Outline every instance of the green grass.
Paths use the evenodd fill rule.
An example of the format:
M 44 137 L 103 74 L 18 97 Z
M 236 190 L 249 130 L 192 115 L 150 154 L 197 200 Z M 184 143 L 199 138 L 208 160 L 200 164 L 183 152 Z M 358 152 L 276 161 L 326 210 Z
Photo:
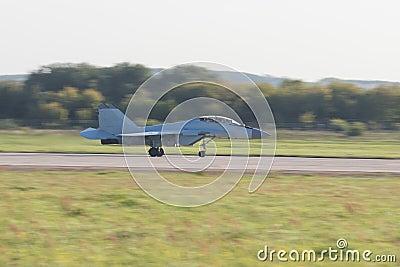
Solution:
M 105 147 L 101 145 L 99 141 L 90 141 L 80 136 L 78 131 L 73 131 L 33 130 L 24 131 L 2 132 L 0 134 L 0 152 L 54 152 L 77 153 L 121 153 L 122 150 L 120 146 L 109 146 Z
M 356 137 L 347 137 L 337 133 L 329 132 L 307 131 L 283 131 L 278 133 L 277 154 L 285 156 L 303 156 L 312 157 L 310 156 L 335 157 L 376 158 L 400 158 L 400 131 L 386 132 L 367 132 L 365 135 Z
M 308 175 L 292 175 L 272 174 L 260 189 L 252 195 L 247 192 L 249 177 L 245 177 L 230 194 L 213 204 L 197 208 L 182 208 L 165 205 L 150 198 L 137 187 L 127 172 L 104 171 L 100 172 L 65 172 L 47 171 L 26 173 L 26 172 L 1 172 L 0 187 L 0 266 L 221 266 L 298 266 L 298 263 L 258 262 L 255 254 L 266 245 L 273 249 L 297 250 L 314 249 L 318 251 L 336 246 L 336 239 L 346 238 L 351 249 L 365 250 L 370 249 L 376 254 L 394 254 L 400 257 L 400 188 L 399 177 L 332 177 Z M 207 174 L 196 175 L 169 173 L 170 178 L 178 182 L 193 178 L 200 182 L 209 178 Z M 331 262 L 327 259 L 321 263 L 302 263 L 301 266 L 344 266 L 339 262 Z M 359 266 L 363 263 L 345 263 L 346 266 Z M 388 263 L 380 263 L 379 266 L 396 266 Z
M 281 156 L 333 157 L 376 158 L 400 158 L 400 136 L 399 132 L 368 132 L 365 136 L 357 137 L 346 137 L 340 134 L 326 131 L 286 131 L 278 131 L 278 135 L 276 155 Z M 99 141 L 93 141 L 82 138 L 77 131 L 43 131 L 27 130 L 29 131 L 0 132 L 0 152 L 56 152 L 79 153 L 122 153 L 122 147 L 117 145 L 102 146 Z M 229 142 L 226 140 L 217 140 L 218 155 L 230 154 Z M 197 154 L 198 148 L 196 145 L 192 147 L 181 147 L 181 152 L 189 154 Z M 251 154 L 255 155 L 260 153 L 258 149 L 260 146 L 258 141 L 252 141 L 251 144 L 252 149 Z M 179 153 L 179 148 L 166 148 L 167 153 Z M 135 152 L 143 152 L 143 149 L 136 148 Z

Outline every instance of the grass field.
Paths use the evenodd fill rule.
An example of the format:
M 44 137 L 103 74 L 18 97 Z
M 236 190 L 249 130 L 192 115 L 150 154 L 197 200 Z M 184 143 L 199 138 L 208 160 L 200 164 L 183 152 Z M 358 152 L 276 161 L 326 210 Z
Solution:
M 370 250 L 375 254 L 394 254 L 400 257 L 400 177 L 383 175 L 375 177 L 362 176 L 354 177 L 336 177 L 309 175 L 287 175 L 273 173 L 258 191 L 252 195 L 247 192 L 249 177 L 245 177 L 231 193 L 216 203 L 198 208 L 180 208 L 162 204 L 150 198 L 138 188 L 127 172 L 104 171 L 100 172 L 77 172 L 38 171 L 24 172 L 2 170 L 0 176 L 0 266 L 221 266 L 365 266 L 363 262 L 350 263 L 332 262 L 327 259 L 323 262 L 300 263 L 259 262 L 255 254 L 266 245 L 273 249 L 297 250 L 312 249 L 319 251 L 336 246 L 336 239 L 344 238 L 348 241 L 349 249 Z M 210 178 L 206 175 L 169 173 L 170 178 L 177 182 L 191 180 L 201 182 Z M 398 258 L 396 263 L 375 263 L 367 266 L 398 266 Z
M 325 131 L 292 131 L 284 130 L 278 132 L 277 149 L 275 154 L 279 156 L 336 157 L 375 158 L 400 158 L 400 132 L 369 132 L 360 137 L 346 137 L 337 133 Z M 99 141 L 93 141 L 87 140 L 79 136 L 79 132 L 75 131 L 50 131 L 26 130 L 28 131 L 0 132 L 0 152 L 58 152 L 81 153 L 121 153 L 123 149 L 119 146 L 104 146 L 100 145 Z M 227 140 L 217 140 L 218 154 L 230 154 L 229 144 Z M 197 154 L 198 148 L 196 145 L 192 147 L 182 147 L 183 153 Z M 251 154 L 258 154 L 259 143 L 256 141 L 251 143 L 252 150 Z M 166 153 L 174 153 L 178 152 L 176 148 L 166 148 Z

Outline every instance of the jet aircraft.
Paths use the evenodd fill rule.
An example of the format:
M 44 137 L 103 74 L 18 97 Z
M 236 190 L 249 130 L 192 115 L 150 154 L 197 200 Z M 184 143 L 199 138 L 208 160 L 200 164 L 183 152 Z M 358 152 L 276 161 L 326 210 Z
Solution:
M 118 109 L 112 105 L 101 104 L 98 108 L 98 115 L 99 129 L 88 128 L 80 132 L 80 136 L 93 140 L 101 140 L 101 144 L 122 144 L 122 138 L 124 138 L 124 144 L 135 145 L 146 145 L 150 147 L 148 154 L 152 157 L 160 157 L 164 155 L 164 151 L 163 146 L 191 146 L 202 140 L 198 154 L 199 158 L 206 156 L 206 144 L 215 138 L 261 139 L 262 138 L 267 138 L 270 134 L 259 129 L 247 126 L 227 117 L 217 116 L 205 116 L 193 118 L 186 121 L 175 122 L 143 127 L 138 126 Z

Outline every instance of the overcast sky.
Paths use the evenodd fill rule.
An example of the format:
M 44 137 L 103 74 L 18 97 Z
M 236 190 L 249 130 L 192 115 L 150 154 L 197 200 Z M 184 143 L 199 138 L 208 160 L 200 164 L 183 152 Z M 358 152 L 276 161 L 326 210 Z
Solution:
M 369 1 L 335 0 L 223 1 L 149 1 L 115 0 L 111 1 L 91 0 L 0 0 L 0 28 L 1 38 L 0 61 L 0 74 L 28 73 L 42 65 L 58 62 L 86 62 L 98 65 L 107 66 L 120 62 L 140 63 L 152 67 L 167 67 L 191 61 L 209 61 L 227 65 L 242 71 L 303 79 L 311 81 L 325 77 L 330 77 L 400 81 L 400 1 L 394 0 Z

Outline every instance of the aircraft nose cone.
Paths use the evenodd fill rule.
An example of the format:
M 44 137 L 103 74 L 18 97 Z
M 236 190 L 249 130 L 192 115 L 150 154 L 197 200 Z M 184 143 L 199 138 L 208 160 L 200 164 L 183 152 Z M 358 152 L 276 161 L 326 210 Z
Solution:
M 257 129 L 252 129 L 252 139 L 257 139 L 268 138 L 266 137 L 270 136 L 270 134 L 264 131 Z

